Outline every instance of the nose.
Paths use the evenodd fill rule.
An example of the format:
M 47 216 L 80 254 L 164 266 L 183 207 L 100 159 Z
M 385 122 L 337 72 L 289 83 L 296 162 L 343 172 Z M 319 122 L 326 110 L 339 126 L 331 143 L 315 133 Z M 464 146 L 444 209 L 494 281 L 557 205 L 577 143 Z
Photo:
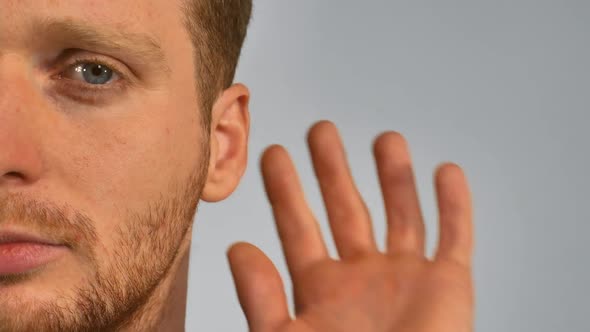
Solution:
M 27 185 L 37 181 L 42 171 L 42 163 L 39 143 L 40 133 L 35 128 L 36 119 L 35 111 L 39 106 L 39 96 L 38 89 L 29 75 L 19 74 L 27 72 L 25 70 L 19 71 L 20 65 L 0 58 L 0 193 L 11 187 Z

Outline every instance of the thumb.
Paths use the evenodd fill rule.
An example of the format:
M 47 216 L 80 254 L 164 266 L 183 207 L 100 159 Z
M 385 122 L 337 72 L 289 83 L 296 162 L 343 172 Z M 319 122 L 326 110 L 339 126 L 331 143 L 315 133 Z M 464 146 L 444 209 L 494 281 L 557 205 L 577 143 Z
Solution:
M 279 274 L 272 262 L 262 251 L 252 244 L 241 242 L 234 244 L 227 250 L 227 254 L 239 301 L 247 320 L 251 332 L 265 332 L 276 331 L 279 327 L 284 325 L 291 320 L 288 309 L 283 284 Z

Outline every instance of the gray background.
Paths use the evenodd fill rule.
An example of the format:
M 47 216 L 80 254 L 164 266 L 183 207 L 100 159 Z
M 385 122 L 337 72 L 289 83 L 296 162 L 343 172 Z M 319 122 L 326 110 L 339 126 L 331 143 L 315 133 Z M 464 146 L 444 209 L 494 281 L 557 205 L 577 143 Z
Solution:
M 296 161 L 308 196 L 326 234 L 330 235 L 304 140 L 308 127 L 318 119 L 332 119 L 342 131 L 356 180 L 372 212 L 379 243 L 383 246 L 385 226 L 381 201 L 370 148 L 373 138 L 385 129 L 404 133 L 411 147 L 423 210 L 429 231 L 428 247 L 431 254 L 437 237 L 437 214 L 432 178 L 435 167 L 446 160 L 457 162 L 466 172 L 471 185 L 475 205 L 476 233 L 475 277 L 477 292 L 476 331 L 589 331 L 590 268 L 585 241 L 590 231 L 589 198 L 587 112 L 590 96 L 590 39 L 590 1 L 381 1 L 255 0 L 254 16 L 236 79 L 250 86 L 252 123 L 249 167 L 243 181 L 232 197 L 219 204 L 202 204 L 196 220 L 191 258 L 187 320 L 187 331 L 247 331 L 247 325 L 239 307 L 224 251 L 234 241 L 245 240 L 260 246 L 277 265 L 290 291 L 290 283 L 259 174 L 258 161 L 263 148 L 275 142 L 287 146 Z M 336 254 L 330 237 L 331 252 Z

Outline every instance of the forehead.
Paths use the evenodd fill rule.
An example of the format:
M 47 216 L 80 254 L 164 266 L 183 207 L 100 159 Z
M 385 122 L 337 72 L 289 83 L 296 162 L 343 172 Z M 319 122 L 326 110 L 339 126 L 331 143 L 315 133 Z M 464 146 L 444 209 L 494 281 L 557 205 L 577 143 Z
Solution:
M 65 20 L 84 22 L 95 27 L 103 27 L 108 30 L 134 34 L 139 33 L 145 34 L 168 48 L 166 44 L 177 43 L 179 38 L 188 38 L 184 24 L 184 16 L 181 8 L 182 0 L 0 0 L 0 46 L 18 41 L 19 37 L 31 32 L 30 28 L 39 22 L 50 20 L 56 21 Z
M 33 17 L 38 15 L 45 16 L 55 15 L 56 16 L 65 16 L 74 15 L 81 18 L 117 24 L 134 24 L 148 20 L 153 20 L 156 24 L 164 19 L 168 18 L 169 14 L 177 14 L 175 9 L 179 9 L 181 2 L 177 0 L 65 0 L 0 0 L 0 17 L 6 19 L 15 18 Z

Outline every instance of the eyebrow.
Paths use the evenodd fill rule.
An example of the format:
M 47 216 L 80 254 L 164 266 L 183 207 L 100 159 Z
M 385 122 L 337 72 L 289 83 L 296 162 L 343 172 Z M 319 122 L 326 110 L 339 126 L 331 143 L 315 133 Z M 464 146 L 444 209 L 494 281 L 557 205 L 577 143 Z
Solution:
M 144 65 L 153 66 L 169 74 L 170 68 L 167 64 L 164 52 L 157 39 L 146 33 L 122 31 L 101 26 L 97 27 L 91 25 L 84 21 L 77 20 L 70 18 L 45 18 L 42 20 L 34 21 L 32 30 L 37 38 L 41 38 L 44 43 L 50 42 L 65 45 L 73 45 L 77 48 L 82 48 L 94 51 L 121 54 L 129 58 L 129 60 L 139 65 Z

